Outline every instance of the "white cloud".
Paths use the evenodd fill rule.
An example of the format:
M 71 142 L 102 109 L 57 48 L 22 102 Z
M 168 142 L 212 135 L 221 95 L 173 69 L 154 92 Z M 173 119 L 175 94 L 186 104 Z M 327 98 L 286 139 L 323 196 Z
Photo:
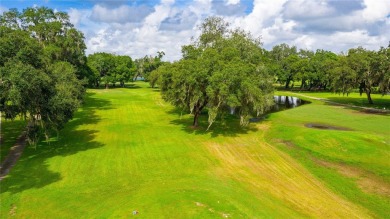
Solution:
M 254 37 L 261 36 L 265 49 L 271 49 L 275 44 L 286 43 L 305 49 L 324 49 L 336 52 L 345 51 L 350 48 L 360 45 L 369 49 L 377 49 L 381 46 L 387 46 L 390 39 L 390 20 L 387 1 L 377 0 L 376 3 L 366 1 L 361 7 L 356 6 L 355 0 L 353 9 L 344 9 L 334 8 L 338 5 L 324 0 L 309 1 L 305 0 L 254 0 L 253 9 L 248 13 L 225 13 L 224 18 L 231 23 L 233 27 L 239 27 L 251 32 Z M 103 51 L 129 55 L 133 58 L 139 58 L 148 55 L 155 55 L 157 51 L 164 51 L 166 55 L 165 60 L 176 60 L 181 58 L 181 46 L 190 43 L 191 37 L 199 35 L 197 27 L 205 17 L 216 14 L 214 0 L 196 0 L 180 4 L 172 0 L 161 0 L 159 4 L 149 8 L 150 12 L 140 19 L 136 20 L 129 19 L 130 10 L 138 9 L 142 6 L 132 6 L 124 5 L 113 7 L 107 7 L 103 5 L 99 5 L 87 10 L 72 9 L 68 10 L 72 22 L 86 34 L 87 53 L 99 52 Z M 221 5 L 232 7 L 239 7 L 243 2 L 224 0 Z
M 122 5 L 116 8 L 109 8 L 99 4 L 94 6 L 92 10 L 91 19 L 97 21 L 110 23 L 113 22 L 119 23 L 134 22 L 139 22 L 143 20 L 146 16 L 153 12 L 153 9 L 149 7 L 143 5 L 138 7 L 134 7 L 126 5 Z
M 366 8 L 363 10 L 362 14 L 364 19 L 369 22 L 373 22 L 379 20 L 384 20 L 390 13 L 390 1 L 388 0 L 364 0 L 364 4 Z
M 330 7 L 326 1 L 300 0 L 294 0 L 292 1 L 288 1 L 285 6 L 284 11 L 284 16 L 287 18 L 300 19 L 304 19 L 316 17 L 321 17 L 328 16 L 332 15 L 335 11 L 334 9 Z
M 310 36 L 306 35 L 301 35 L 303 36 L 300 36 L 293 41 L 292 44 L 293 45 L 297 46 L 299 48 L 311 50 L 313 49 L 313 46 L 316 40 Z
M 226 4 L 229 5 L 235 5 L 240 3 L 240 0 L 225 0 Z
M 2 14 L 7 11 L 8 11 L 8 8 L 1 6 L 0 7 L 0 14 Z

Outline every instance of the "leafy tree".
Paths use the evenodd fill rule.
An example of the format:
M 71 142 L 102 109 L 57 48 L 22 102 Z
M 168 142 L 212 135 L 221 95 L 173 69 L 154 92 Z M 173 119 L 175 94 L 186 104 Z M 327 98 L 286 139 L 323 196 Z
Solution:
M 340 55 L 336 64 L 335 65 L 335 69 L 334 67 L 331 71 L 332 78 L 331 85 L 332 87 L 334 92 L 348 95 L 353 89 L 356 85 L 356 80 L 357 74 L 355 70 L 350 67 L 348 57 L 344 55 Z
M 285 83 L 285 88 L 288 88 L 290 84 L 294 79 L 296 73 L 295 69 L 292 68 L 292 66 L 295 62 L 299 60 L 297 49 L 295 46 L 290 46 L 284 43 L 279 45 L 274 46 L 270 52 L 270 56 L 273 62 L 272 69 L 272 70 L 276 75 L 280 83 Z
M 165 62 L 158 68 L 150 73 L 149 78 L 149 82 L 151 87 L 154 88 L 157 86 L 155 85 L 161 85 L 161 78 L 163 73 L 169 71 L 169 70 L 171 63 L 167 62 Z
M 39 8 L 27 8 L 21 13 L 14 8 L 0 16 L 0 111 L 5 112 L 7 118 L 15 118 L 18 114 L 28 120 L 27 132 L 29 142 L 35 143 L 43 133 L 48 136 L 50 132 L 59 130 L 71 118 L 81 102 L 84 91 L 83 82 L 79 79 L 83 77 L 80 73 L 85 66 L 83 62 L 85 58 L 84 53 L 85 47 L 83 35 L 70 24 L 68 15 L 63 12 L 55 12 L 51 9 L 43 7 Z
M 373 65 L 374 69 L 378 74 L 378 86 L 379 90 L 382 94 L 383 95 L 390 91 L 390 43 L 387 48 L 381 47 L 379 51 L 377 52 L 376 57 L 373 61 Z
M 115 76 L 114 87 L 116 82 L 119 82 L 121 87 L 124 87 L 125 83 L 126 82 L 127 82 L 131 79 L 132 75 L 133 62 L 130 56 L 116 56 L 114 57 L 115 63 L 115 71 L 116 75 Z
M 12 9 L 0 16 L 0 23 L 2 27 L 7 27 L 13 30 L 21 30 L 27 32 L 32 38 L 36 39 L 41 46 L 44 52 L 45 62 L 46 66 L 47 66 L 56 61 L 65 61 L 71 63 L 76 69 L 79 80 L 80 79 L 88 77 L 89 72 L 85 70 L 86 61 L 85 52 L 86 47 L 84 41 L 84 37 L 82 33 L 73 27 L 69 20 L 69 16 L 64 12 L 59 11 L 57 12 L 52 9 L 45 7 L 33 7 L 22 10 L 24 12 L 20 12 L 16 9 Z
M 100 53 L 95 53 L 88 56 L 87 61 L 88 59 L 88 66 L 94 74 L 90 79 L 90 83 L 96 85 L 94 86 L 98 87 L 102 81 L 106 87 L 104 88 L 109 88 L 110 82 L 114 86 L 118 81 L 123 88 L 125 82 L 129 81 L 132 75 L 133 63 L 131 57 L 127 56 L 118 56 L 113 54 L 102 52 L 98 52 Z
M 132 80 L 136 80 L 138 76 L 139 77 L 143 77 L 145 81 L 149 81 L 149 75 L 161 65 L 165 62 L 162 61 L 162 59 L 165 54 L 163 51 L 159 51 L 156 56 L 146 56 L 142 58 L 135 60 L 136 71 L 135 72 L 134 79 Z
M 88 56 L 87 61 L 89 68 L 92 70 L 93 74 L 92 80 L 96 87 L 98 87 L 99 86 L 101 82 L 103 82 L 105 86 L 105 88 L 109 88 L 109 83 L 113 80 L 115 69 L 114 57 L 112 54 L 108 53 L 101 52 L 99 53 L 95 53 Z
M 241 119 L 240 120 L 242 125 L 246 125 L 248 121 L 248 116 L 253 113 L 258 114 L 262 113 L 273 104 L 273 90 L 272 85 L 273 77 L 269 74 L 264 65 L 260 61 L 264 55 L 262 50 L 260 41 L 252 37 L 250 34 L 239 29 L 233 30 L 228 29 L 228 25 L 223 19 L 216 17 L 211 17 L 206 19 L 200 27 L 202 33 L 198 39 L 193 44 L 182 47 L 183 58 L 179 61 L 160 69 L 162 73 L 161 80 L 161 89 L 163 98 L 176 106 L 189 111 L 194 115 L 193 126 L 198 126 L 198 119 L 203 109 L 207 108 L 209 117 L 209 128 L 213 123 L 217 116 L 225 112 L 228 107 L 232 107 L 237 108 Z
M 317 86 L 320 88 L 326 89 L 329 84 L 330 86 L 331 76 L 331 70 L 336 67 L 335 66 L 338 59 L 338 56 L 332 52 L 323 50 L 317 50 L 311 60 L 312 62 L 312 67 L 315 74 L 315 77 L 313 81 L 313 86 Z
M 348 59 L 350 66 L 357 74 L 356 83 L 358 83 L 360 95 L 362 95 L 362 93 L 366 93 L 368 101 L 371 105 L 373 102 L 371 96 L 372 91 L 374 86 L 379 83 L 380 77 L 379 72 L 375 69 L 374 64 L 375 56 L 375 52 L 367 50 L 361 47 L 354 49 L 350 49 L 348 52 Z

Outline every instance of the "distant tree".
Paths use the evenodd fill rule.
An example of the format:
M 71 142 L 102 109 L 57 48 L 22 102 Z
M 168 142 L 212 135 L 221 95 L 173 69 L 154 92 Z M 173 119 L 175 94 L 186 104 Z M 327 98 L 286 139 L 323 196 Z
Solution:
M 135 60 L 136 71 L 135 72 L 134 79 L 132 80 L 136 80 L 139 77 L 143 77 L 146 82 L 147 80 L 148 82 L 150 73 L 155 70 L 161 65 L 165 62 L 162 61 L 162 59 L 165 54 L 163 51 L 159 51 L 156 56 L 146 56 L 142 58 L 138 59 Z
M 101 82 L 103 82 L 105 86 L 105 88 L 109 88 L 109 83 L 113 80 L 115 69 L 114 57 L 113 55 L 109 53 L 99 52 L 100 53 L 95 53 L 88 56 L 87 61 L 88 65 L 92 71 L 94 76 L 93 76 L 92 80 L 93 80 L 96 87 L 98 87 L 99 86 Z
M 375 69 L 376 52 L 367 50 L 361 47 L 359 47 L 355 49 L 350 49 L 348 52 L 348 61 L 350 66 L 356 73 L 356 83 L 358 83 L 360 95 L 366 93 L 369 104 L 373 104 L 371 96 L 372 91 L 374 86 L 378 84 L 380 80 L 380 72 Z
M 390 43 L 387 48 L 383 47 L 381 47 L 379 51 L 376 53 L 376 57 L 373 61 L 373 65 L 374 71 L 376 71 L 378 75 L 378 86 L 379 90 L 382 94 L 383 95 L 389 92 L 390 92 Z
M 325 90 L 327 87 L 331 82 L 331 72 L 335 67 L 338 57 L 336 54 L 330 51 L 322 50 L 318 49 L 315 53 L 311 60 L 312 66 L 315 76 L 313 80 L 313 86 L 316 86 Z
M 292 68 L 292 65 L 299 60 L 297 49 L 295 46 L 290 46 L 284 43 L 279 45 L 274 46 L 270 52 L 270 56 L 274 64 L 272 70 L 276 75 L 280 83 L 285 83 L 285 88 L 288 88 L 290 84 L 294 79 L 296 73 L 295 69 Z
M 348 57 L 342 54 L 338 58 L 338 60 L 335 65 L 333 69 L 330 71 L 332 76 L 331 85 L 332 88 L 334 92 L 338 93 L 342 93 L 344 95 L 349 95 L 349 94 L 353 89 L 356 85 L 356 80 L 357 74 L 355 70 L 351 68 L 349 62 Z
M 161 78 L 163 73 L 169 70 L 171 63 L 167 62 L 165 62 L 159 67 L 155 70 L 150 73 L 149 78 L 149 83 L 152 88 L 155 88 L 156 86 L 161 84 Z
M 116 82 L 119 82 L 121 87 L 124 87 L 125 83 L 126 82 L 127 82 L 132 78 L 132 74 L 133 62 L 130 56 L 116 56 L 114 57 L 115 63 L 115 73 L 114 87 Z

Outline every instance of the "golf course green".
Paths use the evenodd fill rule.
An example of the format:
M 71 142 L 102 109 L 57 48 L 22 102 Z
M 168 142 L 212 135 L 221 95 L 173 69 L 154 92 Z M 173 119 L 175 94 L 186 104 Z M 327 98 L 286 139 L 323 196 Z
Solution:
M 389 218 L 390 207 L 390 116 L 385 114 L 367 114 L 356 109 L 328 103 L 293 94 L 312 102 L 299 107 L 270 114 L 260 121 L 243 128 L 239 126 L 239 119 L 230 116 L 218 121 L 207 131 L 207 115 L 201 115 L 199 128 L 191 128 L 192 116 L 181 112 L 162 100 L 158 89 L 152 89 L 146 82 L 136 82 L 124 88 L 100 89 L 89 89 L 83 105 L 57 137 L 41 142 L 35 147 L 27 147 L 22 156 L 7 176 L 0 182 L 1 218 L 214 218 Z M 2 124 L 3 135 L 16 140 L 23 122 L 8 122 Z M 374 95 L 372 99 L 386 105 L 390 102 L 389 96 Z M 1 148 L 7 151 L 11 145 L 8 141 Z M 279 92 L 280 95 L 293 95 L 289 92 Z

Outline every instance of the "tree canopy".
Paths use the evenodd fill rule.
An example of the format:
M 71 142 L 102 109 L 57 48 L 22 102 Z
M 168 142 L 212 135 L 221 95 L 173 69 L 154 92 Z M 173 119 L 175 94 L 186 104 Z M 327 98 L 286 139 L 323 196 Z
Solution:
M 191 112 L 194 116 L 193 126 L 198 126 L 198 119 L 203 109 L 207 108 L 208 114 L 208 122 L 210 127 L 218 116 L 227 111 L 229 107 L 237 109 L 240 119 L 242 125 L 247 125 L 250 114 L 261 114 L 268 108 L 273 105 L 273 86 L 272 88 L 273 77 L 267 70 L 264 63 L 261 62 L 264 53 L 259 40 L 251 36 L 251 34 L 240 29 L 229 29 L 229 24 L 219 17 L 209 17 L 200 27 L 202 33 L 198 39 L 191 44 L 182 47 L 183 59 L 170 65 L 164 65 L 157 70 L 161 72 L 161 87 L 162 95 L 165 100 L 182 109 Z
M 57 12 L 45 7 L 26 8 L 22 13 L 14 8 L 0 16 L 0 62 L 0 111 L 4 112 L 7 118 L 14 118 L 19 115 L 30 121 L 27 129 L 28 139 L 34 143 L 44 133 L 47 137 L 51 131 L 58 131 L 70 119 L 77 108 L 81 103 L 84 90 L 82 79 L 87 75 L 85 63 L 85 47 L 83 34 L 74 28 L 69 20 L 69 16 L 63 12 Z
M 88 65 L 89 69 L 93 72 L 92 76 L 90 78 L 90 83 L 98 87 L 102 81 L 104 83 L 105 87 L 109 89 L 110 82 L 114 87 L 118 82 L 122 88 L 132 77 L 134 69 L 134 65 L 131 57 L 111 54 L 109 53 L 102 52 L 98 53 L 95 53 L 88 56 Z

